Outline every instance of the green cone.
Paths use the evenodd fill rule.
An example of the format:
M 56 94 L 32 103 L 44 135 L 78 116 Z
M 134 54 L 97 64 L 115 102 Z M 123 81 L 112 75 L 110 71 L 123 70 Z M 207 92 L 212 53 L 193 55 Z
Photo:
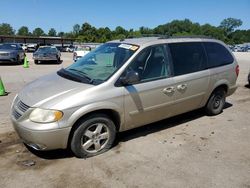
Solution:
M 0 78 L 0 96 L 4 96 L 8 94 L 5 92 L 5 89 L 3 83 L 1 79 L 1 76 Z
M 29 68 L 29 61 L 27 60 L 27 56 L 25 56 L 24 61 L 23 67 L 25 68 Z

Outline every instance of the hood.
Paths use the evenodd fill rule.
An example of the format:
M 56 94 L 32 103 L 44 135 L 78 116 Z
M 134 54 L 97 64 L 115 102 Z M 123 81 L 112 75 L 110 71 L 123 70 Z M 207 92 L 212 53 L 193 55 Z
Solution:
M 94 87 L 93 85 L 81 83 L 66 79 L 58 75 L 56 74 L 58 73 L 54 73 L 40 78 L 26 85 L 21 91 L 18 95 L 21 101 L 31 107 L 40 106 L 48 102 L 50 103 L 53 99 L 58 99 L 53 102 L 57 102 L 63 99 L 63 97 L 70 95 L 73 95 L 78 92 L 81 91 L 85 90 L 89 88 Z
M 8 49 L 0 49 L 0 53 L 12 53 L 12 52 L 16 53 L 17 51 L 18 50 Z

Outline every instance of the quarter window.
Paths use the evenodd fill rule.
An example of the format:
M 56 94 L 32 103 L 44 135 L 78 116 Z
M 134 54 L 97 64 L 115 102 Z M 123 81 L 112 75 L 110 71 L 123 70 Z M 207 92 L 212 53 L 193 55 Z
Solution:
M 174 74 L 176 76 L 195 72 L 200 71 L 205 69 L 206 65 L 206 58 L 205 54 L 204 49 L 201 43 L 197 42 L 192 42 L 194 43 L 170 43 L 169 46 L 172 57 L 173 62 Z
M 207 53 L 208 59 L 208 68 L 210 68 L 224 65 L 232 63 L 234 60 L 232 56 L 226 48 L 220 44 L 211 42 L 205 42 L 204 45 Z

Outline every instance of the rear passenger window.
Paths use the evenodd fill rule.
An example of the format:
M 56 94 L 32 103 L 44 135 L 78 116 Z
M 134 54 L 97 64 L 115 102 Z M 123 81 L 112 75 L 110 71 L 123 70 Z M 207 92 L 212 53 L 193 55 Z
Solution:
M 194 43 L 173 43 L 169 44 L 170 51 L 172 56 L 173 63 L 174 73 L 176 76 L 195 72 L 200 71 L 205 69 L 206 65 L 206 58 L 204 48 L 202 44 L 203 43 L 196 42 L 192 42 Z
M 211 42 L 206 42 L 204 43 L 208 58 L 208 68 L 210 68 L 225 65 L 232 63 L 234 60 L 232 56 L 226 48 L 220 44 Z

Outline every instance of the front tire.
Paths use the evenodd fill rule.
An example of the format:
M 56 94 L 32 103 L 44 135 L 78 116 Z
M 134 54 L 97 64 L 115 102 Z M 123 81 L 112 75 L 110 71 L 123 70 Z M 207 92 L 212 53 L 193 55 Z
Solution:
M 248 75 L 248 83 L 250 87 L 250 72 Z
M 220 89 L 216 89 L 211 95 L 208 101 L 206 106 L 205 107 L 206 113 L 211 116 L 220 114 L 223 110 L 225 104 L 226 98 L 226 91 L 222 88 L 218 88 Z
M 75 155 L 77 157 L 82 158 L 94 156 L 102 153 L 110 149 L 112 146 L 114 142 L 116 135 L 116 128 L 114 123 L 113 122 L 107 115 L 103 114 L 94 114 L 80 121 L 78 127 L 73 133 L 72 140 L 71 138 L 70 146 L 72 151 Z
M 34 60 L 34 63 L 37 64 L 40 62 L 38 60 Z
M 23 64 L 22 59 L 21 61 L 19 54 L 16 58 L 16 63 L 19 65 Z
M 57 57 L 57 63 L 60 64 L 61 62 L 61 61 L 60 57 Z

